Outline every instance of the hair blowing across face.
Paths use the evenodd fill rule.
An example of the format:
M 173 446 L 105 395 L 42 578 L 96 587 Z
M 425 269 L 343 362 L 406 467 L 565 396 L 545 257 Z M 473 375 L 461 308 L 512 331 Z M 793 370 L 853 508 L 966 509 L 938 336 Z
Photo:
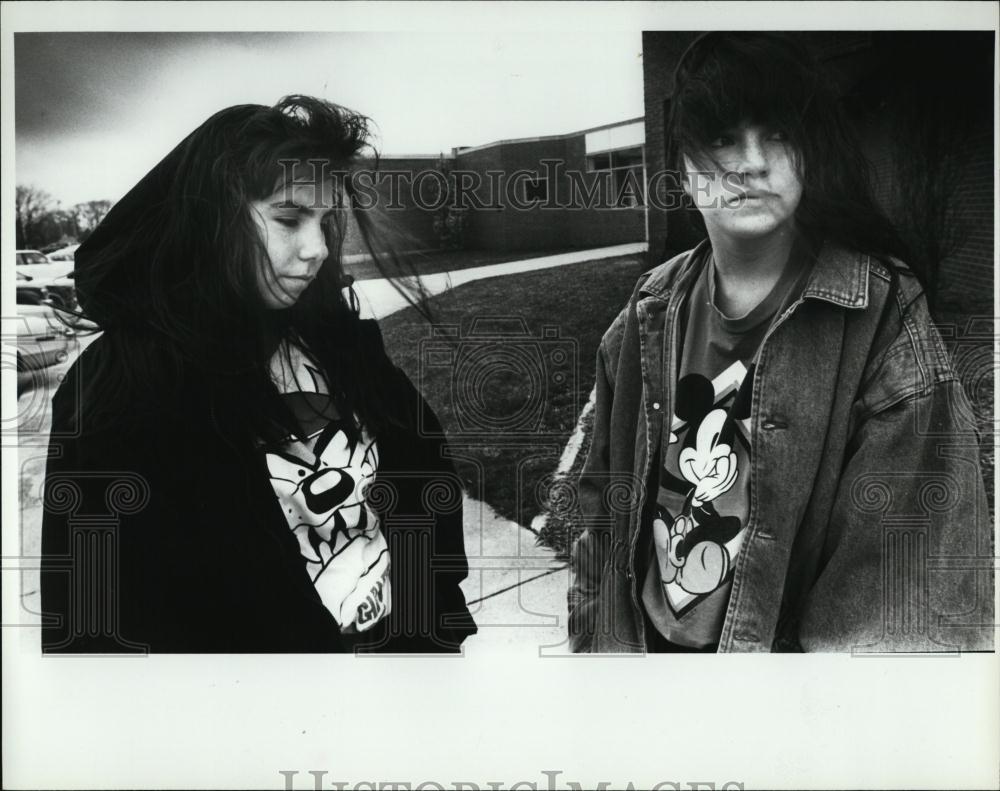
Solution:
M 712 32 L 697 38 L 677 63 L 667 125 L 668 164 L 683 173 L 682 158 L 686 155 L 696 163 L 710 159 L 709 141 L 744 122 L 760 124 L 785 133 L 796 156 L 804 191 L 796 216 L 796 225 L 816 244 L 828 241 L 877 256 L 905 257 L 904 246 L 873 198 L 869 165 L 834 92 L 831 78 L 795 35 L 756 32 Z
M 209 405 L 232 415 L 231 422 L 262 431 L 269 421 L 288 422 L 269 374 L 269 361 L 281 338 L 293 332 L 305 341 L 336 385 L 335 397 L 341 409 L 357 415 L 374 429 L 385 422 L 390 411 L 380 397 L 387 373 L 361 361 L 364 339 L 355 301 L 345 299 L 341 255 L 346 217 L 341 211 L 327 228 L 329 256 L 318 276 L 291 310 L 268 311 L 258 291 L 257 267 L 268 258 L 251 214 L 250 202 L 270 196 L 283 181 L 282 161 L 318 161 L 332 172 L 351 171 L 371 150 L 368 118 L 326 101 L 306 96 L 289 96 L 272 106 L 238 105 L 216 113 L 190 134 L 117 203 L 76 254 L 76 283 L 83 313 L 102 328 L 110 364 L 88 383 L 84 406 L 140 395 L 168 404 L 182 392 L 188 401 L 193 388 L 204 395 Z M 363 240 L 371 251 L 368 223 L 358 217 Z

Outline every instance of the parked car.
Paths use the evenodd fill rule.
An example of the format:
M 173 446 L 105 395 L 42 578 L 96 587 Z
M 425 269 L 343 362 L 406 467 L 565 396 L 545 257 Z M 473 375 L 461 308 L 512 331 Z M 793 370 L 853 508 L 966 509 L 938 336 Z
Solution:
M 46 367 L 63 362 L 67 359 L 71 349 L 71 344 L 75 344 L 75 331 L 60 321 L 50 306 L 42 304 L 23 304 L 18 306 L 17 339 L 17 368 L 18 372 Z
M 79 308 L 76 297 L 74 273 L 70 272 L 65 277 L 55 278 L 45 278 L 26 275 L 18 271 L 16 275 L 17 297 L 17 304 L 48 304 L 57 309 L 63 311 L 63 317 L 72 322 L 79 317 L 75 315 Z
M 75 262 L 75 252 L 80 246 L 80 244 L 74 244 L 56 250 L 47 254 L 49 261 L 56 262 Z
M 74 311 L 78 310 L 75 287 L 75 273 L 71 271 L 64 276 L 55 278 L 48 278 L 43 281 L 53 307 L 69 311 Z
M 54 279 L 64 277 L 76 267 L 74 261 L 51 261 L 47 256 L 36 250 L 16 250 L 16 270 L 21 273 L 36 278 L 49 278 Z
M 51 263 L 46 255 L 36 250 L 16 250 L 17 266 L 32 265 L 47 264 Z
M 17 250 L 18 304 L 36 304 L 49 298 L 53 307 L 76 312 L 77 306 L 73 268 L 76 264 L 72 257 L 67 261 L 53 261 L 39 251 L 31 250 Z M 24 299 L 20 298 L 23 289 Z M 42 295 L 42 290 L 48 293 Z
M 16 274 L 16 304 L 21 305 L 42 304 L 49 299 L 48 291 L 47 287 L 33 278 L 18 271 Z

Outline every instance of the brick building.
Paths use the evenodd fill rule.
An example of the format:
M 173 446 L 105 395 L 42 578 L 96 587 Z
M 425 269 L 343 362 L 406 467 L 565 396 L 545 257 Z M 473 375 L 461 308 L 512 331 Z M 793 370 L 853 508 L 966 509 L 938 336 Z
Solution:
M 567 134 L 501 141 L 479 146 L 453 148 L 449 154 L 390 156 L 379 159 L 377 187 L 385 228 L 391 229 L 393 243 L 398 249 L 415 250 L 437 249 L 442 244 L 435 220 L 444 210 L 438 204 L 459 205 L 464 216 L 463 248 L 514 252 L 574 248 L 591 248 L 646 240 L 643 118 L 638 118 Z M 346 253 L 363 252 L 355 230 L 348 235 Z M 445 187 L 445 177 L 453 186 Z
M 857 130 L 874 175 L 877 199 L 901 232 L 914 256 L 910 264 L 921 273 L 930 293 L 942 303 L 992 300 L 994 276 L 994 155 L 993 102 L 994 38 L 992 32 L 921 31 L 917 32 L 850 32 L 800 32 L 806 43 L 827 66 L 844 107 Z M 645 126 L 647 175 L 666 168 L 665 120 L 672 91 L 672 72 L 680 56 L 698 32 L 644 32 L 643 39 Z M 649 264 L 692 245 L 691 230 L 668 210 L 649 209 Z
M 475 193 L 484 207 L 469 211 L 467 242 L 473 248 L 518 251 L 569 247 L 588 248 L 645 240 L 644 181 L 643 165 L 644 121 L 640 118 L 563 135 L 503 141 L 476 147 L 454 149 L 452 159 L 453 169 L 478 175 L 481 181 Z

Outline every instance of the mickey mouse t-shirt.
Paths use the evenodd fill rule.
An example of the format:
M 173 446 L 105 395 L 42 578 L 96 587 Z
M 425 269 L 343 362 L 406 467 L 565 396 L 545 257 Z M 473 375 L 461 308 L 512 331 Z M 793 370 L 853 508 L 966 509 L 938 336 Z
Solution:
M 750 413 L 755 355 L 778 308 L 794 293 L 802 281 L 797 267 L 791 265 L 770 293 L 751 312 L 739 318 L 727 317 L 716 308 L 714 297 L 714 263 L 709 259 L 691 290 L 682 319 L 683 337 L 675 395 L 674 414 L 660 454 L 661 468 L 652 534 L 653 547 L 641 597 L 651 623 L 670 643 L 689 648 L 705 648 L 718 642 L 729 598 L 734 564 L 743 540 L 749 509 Z
M 302 437 L 287 436 L 264 445 L 271 484 L 284 512 L 290 530 L 295 534 L 306 569 L 322 601 L 345 634 L 365 632 L 390 613 L 389 551 L 377 515 L 367 504 L 367 491 L 378 470 L 378 450 L 373 438 L 337 414 L 325 375 L 297 344 L 285 342 L 273 357 L 271 367 L 272 376 L 302 430 Z

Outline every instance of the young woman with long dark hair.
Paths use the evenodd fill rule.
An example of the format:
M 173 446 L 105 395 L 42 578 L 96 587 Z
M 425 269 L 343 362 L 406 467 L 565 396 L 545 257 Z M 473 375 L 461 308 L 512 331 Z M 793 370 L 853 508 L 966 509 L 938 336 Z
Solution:
M 819 65 L 793 36 L 762 33 L 708 33 L 691 44 L 676 68 L 666 134 L 690 218 L 708 238 L 640 278 L 630 302 L 604 336 L 597 358 L 596 405 L 591 449 L 580 482 L 586 528 L 574 546 L 569 631 L 576 651 L 928 651 L 990 647 L 991 578 L 982 554 L 989 521 L 972 414 L 897 235 L 872 198 L 867 164 Z M 608 488 L 628 485 L 632 497 L 610 497 Z M 952 558 L 948 567 L 932 568 L 930 558 Z
M 455 651 L 475 629 L 458 583 L 467 575 L 460 490 L 437 419 L 404 374 L 388 359 L 376 322 L 362 319 L 341 258 L 349 224 L 385 272 L 400 274 L 377 250 L 372 220 L 355 208 L 351 172 L 372 156 L 367 118 L 320 99 L 292 95 L 272 107 L 245 104 L 219 111 L 188 136 L 117 204 L 76 254 L 76 279 L 81 309 L 103 331 L 72 367 L 54 399 L 51 451 L 46 480 L 42 572 L 43 647 L 46 652 Z

